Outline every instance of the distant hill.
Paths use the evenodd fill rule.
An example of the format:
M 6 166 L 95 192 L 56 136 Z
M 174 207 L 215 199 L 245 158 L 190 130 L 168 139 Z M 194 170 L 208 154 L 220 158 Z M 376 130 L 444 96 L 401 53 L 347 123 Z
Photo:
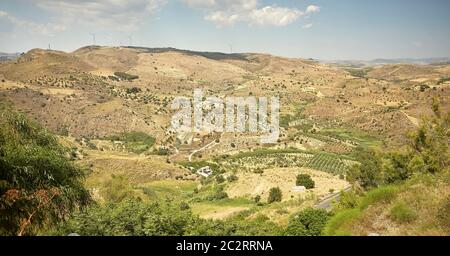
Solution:
M 6 53 L 0 52 L 0 61 L 4 61 L 13 60 L 17 59 L 21 54 L 22 53 Z
M 450 62 L 450 57 L 437 57 L 433 58 L 420 58 L 416 59 L 412 58 L 385 59 L 377 59 L 365 61 L 363 60 L 341 60 L 321 61 L 329 64 L 334 64 L 344 66 L 362 67 L 369 66 L 376 66 L 390 64 L 413 64 L 422 65 L 441 64 L 441 63 L 445 64 Z

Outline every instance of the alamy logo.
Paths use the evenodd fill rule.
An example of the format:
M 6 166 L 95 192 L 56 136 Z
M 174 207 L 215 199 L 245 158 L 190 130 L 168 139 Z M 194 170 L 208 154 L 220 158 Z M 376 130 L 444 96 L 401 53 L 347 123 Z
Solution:
M 261 134 L 260 143 L 276 143 L 279 137 L 279 110 L 280 106 L 278 97 L 270 97 L 270 116 L 268 111 L 269 107 L 269 99 L 265 97 L 257 97 L 252 96 L 246 97 L 227 97 L 223 99 L 216 97 L 204 97 L 201 89 L 195 89 L 193 99 L 185 97 L 177 97 L 172 101 L 172 110 L 179 110 L 173 115 L 171 123 L 173 130 L 178 133 L 195 132 L 248 132 Z M 267 121 L 270 117 L 270 123 Z

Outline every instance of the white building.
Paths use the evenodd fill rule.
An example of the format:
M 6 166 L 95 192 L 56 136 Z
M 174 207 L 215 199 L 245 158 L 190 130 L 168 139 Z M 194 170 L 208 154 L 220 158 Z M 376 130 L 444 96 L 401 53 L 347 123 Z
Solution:
M 212 169 L 208 166 L 204 166 L 206 167 L 203 167 L 199 169 L 198 169 L 196 173 L 204 177 L 208 177 L 213 173 Z

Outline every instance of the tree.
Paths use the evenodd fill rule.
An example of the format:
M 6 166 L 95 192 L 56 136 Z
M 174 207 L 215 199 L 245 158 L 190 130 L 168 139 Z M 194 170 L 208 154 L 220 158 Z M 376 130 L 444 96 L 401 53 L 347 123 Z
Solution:
M 331 215 L 322 209 L 314 209 L 310 208 L 305 210 L 304 210 L 296 215 L 292 218 L 291 218 L 285 231 L 283 235 L 290 236 L 320 236 L 330 216 Z
M 82 182 L 85 176 L 86 171 L 69 160 L 70 150 L 61 146 L 54 136 L 34 123 L 26 119 L 23 115 L 12 110 L 8 107 L 0 106 L 0 235 L 32 235 L 45 225 L 51 225 L 63 219 L 72 211 L 86 205 L 90 202 L 89 192 L 84 189 Z
M 268 202 L 269 204 L 275 202 L 281 202 L 282 200 L 282 192 L 280 188 L 278 187 L 273 187 L 275 188 L 271 188 L 269 192 Z
M 361 164 L 359 165 L 355 165 L 348 171 L 347 176 L 347 180 L 352 183 L 360 185 L 362 188 L 366 189 L 378 187 L 382 180 L 380 171 L 382 168 L 382 160 L 379 154 L 376 150 L 369 148 L 358 148 L 356 152 L 358 152 L 356 157 Z
M 307 189 L 312 189 L 315 187 L 315 183 L 312 179 L 310 175 L 306 174 L 298 174 L 296 180 L 296 186 L 303 186 Z
M 221 175 L 217 175 L 216 178 L 216 182 L 219 184 L 224 182 L 225 180 L 225 178 Z

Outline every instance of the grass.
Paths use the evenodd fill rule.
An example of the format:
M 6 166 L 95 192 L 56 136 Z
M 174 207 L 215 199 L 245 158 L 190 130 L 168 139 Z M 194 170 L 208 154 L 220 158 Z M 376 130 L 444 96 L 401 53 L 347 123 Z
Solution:
M 393 185 L 382 187 L 372 190 L 367 193 L 365 197 L 363 197 L 360 203 L 359 207 L 363 210 L 367 208 L 370 205 L 378 203 L 382 203 L 386 204 L 391 202 L 396 196 L 399 190 L 397 186 Z
M 156 198 L 160 198 L 169 197 L 181 199 L 189 198 L 193 193 L 196 187 L 197 187 L 197 183 L 193 181 L 166 180 L 165 180 L 155 181 L 139 185 L 138 188 L 142 189 L 144 193 L 152 199 Z
M 324 229 L 324 234 L 327 236 L 347 236 L 351 235 L 351 226 L 352 222 L 357 220 L 359 219 L 361 215 L 361 211 L 358 209 L 348 209 L 338 213 L 330 219 Z
M 138 154 L 145 152 L 153 146 L 156 140 L 154 137 L 143 132 L 138 132 L 132 131 L 134 132 L 121 133 L 123 134 L 109 136 L 103 139 L 105 139 L 113 141 L 120 141 L 125 142 L 125 145 L 128 151 Z
M 417 218 L 417 215 L 415 211 L 408 206 L 405 202 L 401 201 L 395 204 L 392 208 L 390 212 L 390 215 L 393 220 L 399 223 L 409 223 L 413 221 Z
M 352 76 L 362 78 L 366 78 L 368 74 L 368 72 L 372 69 L 366 68 L 361 69 L 357 68 L 353 68 L 351 69 L 347 69 L 347 73 L 348 71 Z
M 329 136 L 332 137 L 345 141 L 347 140 L 356 142 L 362 146 L 364 147 L 368 147 L 379 146 L 381 143 L 380 139 L 376 137 L 355 129 L 347 128 L 332 128 L 330 129 L 326 129 L 321 131 L 321 133 Z
M 234 211 L 238 212 L 242 210 L 248 209 L 254 206 L 254 202 L 248 199 L 244 198 L 236 198 L 232 199 L 228 198 L 224 199 L 215 201 L 204 201 L 195 203 L 191 203 L 191 208 L 194 213 L 206 217 L 214 217 L 214 215 L 222 217 L 229 217 L 227 213 L 230 213 L 230 216 Z

